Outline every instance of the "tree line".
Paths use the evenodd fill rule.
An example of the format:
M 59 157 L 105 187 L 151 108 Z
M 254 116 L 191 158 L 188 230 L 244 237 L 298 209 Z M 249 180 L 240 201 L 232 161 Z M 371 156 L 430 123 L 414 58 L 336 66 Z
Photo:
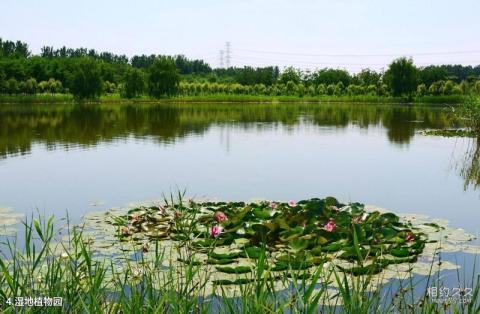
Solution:
M 213 68 L 203 60 L 191 60 L 182 55 L 173 56 L 151 55 L 138 55 L 131 58 L 107 52 L 98 52 L 92 49 L 80 48 L 75 49 L 63 47 L 59 49 L 46 46 L 42 48 L 40 55 L 32 55 L 26 43 L 9 41 L 5 41 L 0 38 L 0 93 L 6 94 L 71 93 L 75 98 L 82 99 L 98 98 L 101 94 L 119 94 L 123 97 L 130 98 L 146 95 L 157 98 L 174 96 L 178 94 L 188 95 L 235 94 L 275 95 L 372 95 L 383 96 L 466 95 L 472 93 L 480 93 L 480 66 L 445 65 L 417 68 L 412 59 L 400 58 L 393 61 L 384 73 L 368 69 L 352 74 L 345 70 L 325 68 L 314 71 L 303 71 L 290 67 L 280 70 L 278 66 L 262 67 L 247 67 Z

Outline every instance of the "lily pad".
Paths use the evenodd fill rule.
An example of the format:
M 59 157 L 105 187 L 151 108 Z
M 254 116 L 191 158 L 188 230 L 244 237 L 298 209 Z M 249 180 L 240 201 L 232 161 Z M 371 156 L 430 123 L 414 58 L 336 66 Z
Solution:
M 397 215 L 377 207 L 363 205 L 359 203 L 341 204 L 335 198 L 315 199 L 298 201 L 294 207 L 282 202 L 257 201 L 248 203 L 203 201 L 169 205 L 137 205 L 133 208 L 91 214 L 86 217 L 93 232 L 89 235 L 94 238 L 91 245 L 99 255 L 112 254 L 115 261 L 142 251 L 145 258 L 155 258 L 147 251 L 153 251 L 156 245 L 165 251 L 162 267 L 166 268 L 186 263 L 206 268 L 212 275 L 211 285 L 238 285 L 249 283 L 251 279 L 240 276 L 252 272 L 259 258 L 263 262 L 271 277 L 301 279 L 297 274 L 308 278 L 316 267 L 332 267 L 356 276 L 369 275 L 381 276 L 384 272 L 386 278 L 392 278 L 395 270 L 409 271 L 414 265 L 432 262 L 424 256 L 434 256 L 435 248 L 440 246 L 441 250 L 462 250 L 458 244 L 470 240 L 473 236 L 461 229 L 449 228 L 446 222 L 413 215 Z M 194 255 L 195 259 L 184 259 L 187 251 Z M 417 271 L 424 272 L 423 266 L 418 266 Z

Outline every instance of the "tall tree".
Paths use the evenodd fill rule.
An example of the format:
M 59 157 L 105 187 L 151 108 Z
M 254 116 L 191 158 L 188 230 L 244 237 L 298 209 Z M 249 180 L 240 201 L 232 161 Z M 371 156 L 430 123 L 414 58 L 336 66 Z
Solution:
M 301 77 L 299 71 L 292 67 L 287 67 L 281 74 L 279 78 L 279 81 L 283 84 L 287 84 L 288 82 L 292 82 L 295 84 L 301 83 L 300 82 Z
M 337 69 L 329 69 L 325 68 L 315 72 L 312 75 L 311 80 L 315 85 L 322 84 L 330 85 L 328 84 L 336 84 L 341 81 L 344 86 L 348 86 L 351 82 L 351 77 L 349 73 L 345 70 Z
M 3 70 L 3 69 L 0 68 L 0 94 L 3 93 L 6 88 L 6 76 Z
M 449 75 L 446 69 L 443 67 L 431 65 L 431 66 L 424 67 L 419 70 L 419 80 L 427 86 L 429 86 L 434 82 L 446 80 Z
M 355 78 L 358 82 L 357 83 L 364 86 L 374 85 L 377 86 L 381 79 L 381 74 L 373 70 L 367 69 L 362 69 L 355 77 Z
M 125 76 L 125 96 L 128 98 L 133 98 L 139 96 L 145 89 L 145 79 L 143 71 L 135 68 L 128 70 Z
M 96 98 L 100 96 L 102 91 L 102 82 L 101 73 L 98 65 L 96 61 L 86 57 L 78 60 L 73 73 L 71 81 L 70 90 L 75 98 L 82 99 L 89 99 Z
M 150 67 L 149 70 L 149 81 L 148 79 L 149 94 L 155 98 L 159 98 L 163 96 L 172 96 L 178 93 L 178 89 L 180 78 L 179 72 L 176 66 L 175 62 L 173 58 L 169 57 L 161 56 L 163 57 L 158 57 Z
M 389 86 L 394 96 L 410 96 L 416 91 L 417 85 L 418 70 L 413 63 L 413 60 L 403 57 L 393 61 L 389 66 L 389 67 L 385 74 L 385 80 Z

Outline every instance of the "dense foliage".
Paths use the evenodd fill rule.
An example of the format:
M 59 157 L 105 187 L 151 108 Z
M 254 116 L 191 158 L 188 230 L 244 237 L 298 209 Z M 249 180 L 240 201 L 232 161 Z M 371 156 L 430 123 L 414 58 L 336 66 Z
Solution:
M 85 218 L 87 226 L 91 222 L 96 228 L 93 234 L 89 228 L 67 222 L 65 227 L 58 229 L 54 226 L 57 222 L 53 217 L 27 220 L 22 223 L 16 237 L 16 229 L 11 228 L 12 233 L 0 241 L 0 313 L 250 313 L 317 313 L 412 313 L 412 308 L 417 313 L 479 313 L 480 287 L 474 265 L 471 278 L 446 272 L 451 265 L 436 254 L 432 254 L 432 260 L 426 263 L 419 262 L 397 267 L 386 276 L 404 279 L 400 281 L 384 282 L 384 274 L 356 276 L 343 272 L 336 262 L 321 262 L 321 258 L 316 261 L 318 265 L 309 269 L 292 270 L 296 265 L 287 260 L 290 267 L 273 271 L 273 267 L 265 257 L 272 253 L 265 248 L 260 250 L 255 258 L 252 250 L 243 252 L 250 257 L 248 266 L 234 267 L 218 264 L 205 267 L 195 262 L 199 256 L 188 240 L 177 241 L 174 246 L 165 245 L 162 239 L 145 246 L 132 245 L 126 236 L 121 242 L 110 236 L 102 240 L 96 236 L 116 229 L 102 224 L 112 211 L 95 214 Z M 429 297 L 430 287 L 443 287 L 445 276 L 457 278 L 452 284 L 459 287 L 471 287 L 462 298 L 452 298 L 445 302 Z M 183 211 L 184 216 L 176 215 L 175 228 L 182 230 L 182 234 L 191 237 L 191 227 L 196 226 L 187 210 Z M 206 248 L 202 255 L 210 254 L 216 261 L 224 260 L 228 252 L 219 253 L 216 247 Z M 222 276 L 230 279 L 216 279 L 218 284 L 211 285 L 213 269 L 222 269 Z M 62 300 L 60 305 L 48 306 L 54 296 Z M 464 247 L 463 241 L 455 241 L 455 246 Z M 19 295 L 36 296 L 20 299 Z M 9 219 L 15 223 L 19 222 L 17 217 Z M 24 307 L 19 312 L 17 301 Z M 175 263 L 172 254 L 181 260 Z M 8 210 L 2 213 L 12 217 Z M 448 245 L 442 238 L 442 247 Z M 35 306 L 27 305 L 31 299 Z M 21 240 L 24 245 L 15 245 Z M 182 210 L 171 204 L 178 211 Z M 224 286 L 231 283 L 238 285 Z
M 350 73 L 345 70 L 327 68 L 306 72 L 290 67 L 280 71 L 279 66 L 261 67 L 247 67 L 213 68 L 203 60 L 191 60 L 182 55 L 170 57 L 155 55 L 139 55 L 129 58 L 125 56 L 83 48 L 73 49 L 64 47 L 57 49 L 50 47 L 43 47 L 39 55 L 32 55 L 26 43 L 0 40 L 0 94 L 22 95 L 33 95 L 39 93 L 57 93 L 72 94 L 77 98 L 94 98 L 106 94 L 119 94 L 124 97 L 131 98 L 140 96 L 146 93 L 154 97 L 181 95 L 243 94 L 275 96 L 279 95 L 300 96 L 339 95 L 414 96 L 427 96 L 480 94 L 480 66 L 444 65 L 419 68 L 414 65 L 412 60 L 401 58 L 393 61 L 385 73 L 367 69 L 355 74 Z M 162 63 L 165 70 L 159 70 Z M 167 76 L 165 71 L 173 74 Z M 92 80 L 86 78 L 91 74 Z M 89 70 L 84 67 L 88 63 Z
M 72 78 L 71 92 L 75 97 L 80 99 L 93 98 L 100 96 L 102 89 L 102 81 L 100 69 L 97 63 L 96 63 L 91 59 L 83 58 L 78 60 L 75 67 L 73 71 Z
M 391 88 L 392 93 L 394 96 L 411 95 L 415 92 L 417 86 L 418 76 L 418 71 L 414 64 L 412 59 L 400 58 L 390 64 L 389 68 L 385 74 L 385 80 Z
M 153 97 L 158 98 L 162 96 L 172 96 L 177 93 L 179 81 L 180 79 L 176 65 L 173 59 L 169 57 L 160 57 L 156 58 L 152 65 L 148 68 L 149 84 L 149 95 Z
M 192 201 L 187 205 L 133 208 L 126 216 L 115 217 L 112 223 L 119 228 L 119 237 L 124 240 L 133 238 L 142 241 L 146 238 L 155 239 L 169 239 L 175 241 L 185 241 L 192 233 L 195 239 L 190 245 L 201 253 L 210 247 L 225 248 L 225 253 L 209 252 L 202 260 L 198 254 L 198 262 L 215 265 L 218 272 L 224 273 L 243 274 L 251 271 L 249 266 L 239 266 L 243 258 L 257 259 L 266 246 L 267 256 L 273 265 L 271 271 L 298 270 L 305 269 L 324 263 L 327 258 L 337 258 L 351 262 L 355 262 L 355 266 L 344 266 L 337 261 L 337 268 L 355 275 L 377 273 L 390 264 L 407 263 L 415 262 L 418 255 L 422 253 L 428 236 L 408 223 L 401 222 L 399 217 L 392 213 L 366 212 L 362 204 L 354 203 L 347 205 L 340 204 L 333 196 L 325 199 L 313 199 L 304 201 L 246 203 L 242 202 L 214 202 L 196 203 Z M 184 226 L 186 220 L 195 222 L 185 234 Z M 216 284 L 233 284 L 231 280 L 219 280 Z

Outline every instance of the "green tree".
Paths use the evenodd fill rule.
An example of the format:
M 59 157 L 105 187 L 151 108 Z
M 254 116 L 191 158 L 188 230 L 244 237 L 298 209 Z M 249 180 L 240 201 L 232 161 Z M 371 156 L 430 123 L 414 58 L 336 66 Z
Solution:
M 29 78 L 25 83 L 25 89 L 26 93 L 31 94 L 36 94 L 36 93 L 38 86 L 37 82 L 35 78 Z
M 336 84 L 341 81 L 344 86 L 348 86 L 351 83 L 352 79 L 350 75 L 346 70 L 336 69 L 322 69 L 315 72 L 311 75 L 311 81 L 316 84 L 322 84 L 322 83 L 327 85 L 332 84 Z
M 417 86 L 417 96 L 424 96 L 426 94 L 427 90 L 426 85 L 422 83 Z
M 19 82 L 18 87 L 19 94 L 20 93 L 24 94 L 28 93 L 26 91 L 26 82 L 23 81 Z
M 255 84 L 254 87 L 255 94 L 260 95 L 261 95 L 265 94 L 266 88 L 267 87 L 263 84 Z
M 327 89 L 326 85 L 322 83 L 317 86 L 317 91 L 318 95 L 325 95 L 327 93 Z
M 344 89 L 344 85 L 342 81 L 339 81 L 335 86 L 334 94 L 338 96 L 343 94 Z
M 355 84 L 349 84 L 346 89 L 346 93 L 349 95 L 356 95 L 360 94 L 360 86 Z
M 1 68 L 0 71 L 0 93 L 3 93 L 6 88 L 6 76 L 3 70 Z
M 146 85 L 145 78 L 143 71 L 138 69 L 133 68 L 128 71 L 127 72 L 125 76 L 125 96 L 128 98 L 132 98 L 137 97 L 143 93 Z
M 417 81 L 418 71 L 414 64 L 412 59 L 408 59 L 404 57 L 395 60 L 390 64 L 388 69 L 385 74 L 385 79 L 391 90 L 394 96 L 410 96 L 416 91 L 417 85 Z
M 446 69 L 439 66 L 431 65 L 433 66 L 428 66 L 420 69 L 419 72 L 419 78 L 420 82 L 425 84 L 427 87 L 435 82 L 444 80 L 448 77 L 448 73 Z
M 389 90 L 388 85 L 384 84 L 379 84 L 378 87 L 377 92 L 379 96 L 389 96 Z
M 300 78 L 300 72 L 292 67 L 287 67 L 282 73 L 279 78 L 279 82 L 283 84 L 286 84 L 291 81 L 292 82 L 295 84 L 299 84 L 301 79 Z
M 375 84 L 371 84 L 369 85 L 368 85 L 366 89 L 366 93 L 370 95 L 376 95 L 377 93 L 377 85 Z
M 355 76 L 355 78 L 359 84 L 365 86 L 373 85 L 377 85 L 379 82 L 381 78 L 381 74 L 375 71 L 368 69 L 364 69 L 359 73 Z
M 444 82 L 442 81 L 439 81 L 432 83 L 429 88 L 428 91 L 430 95 L 437 96 L 441 94 L 443 90 Z
M 106 81 L 103 84 L 103 91 L 106 93 L 110 94 L 115 93 L 117 89 L 117 85 L 114 82 Z
M 466 95 L 470 93 L 470 84 L 465 80 L 461 82 L 459 86 L 461 90 L 463 95 Z
M 293 81 L 288 81 L 285 86 L 286 91 L 287 95 L 295 95 L 297 92 L 297 84 Z
M 451 95 L 455 86 L 455 83 L 453 81 L 449 80 L 447 81 L 446 81 L 443 87 L 443 94 L 446 95 Z
M 303 97 L 305 94 L 306 89 L 303 83 L 299 83 L 297 86 L 297 92 L 298 96 Z
M 38 85 L 38 90 L 39 88 L 40 92 L 44 93 L 49 91 L 49 85 L 47 81 L 41 81 Z
M 71 81 L 70 90 L 76 99 L 91 99 L 96 98 L 100 96 L 102 91 L 102 84 L 101 73 L 98 65 L 96 61 L 92 59 L 88 58 L 81 58 L 76 62 Z
M 478 95 L 480 95 L 480 80 L 478 80 L 477 82 L 476 80 L 475 86 L 475 90 Z
M 458 85 L 455 85 L 452 90 L 452 95 L 461 95 L 462 93 L 462 91 Z
M 19 89 L 19 85 L 18 81 L 14 78 L 10 78 L 6 83 L 6 89 L 9 94 L 14 94 L 18 93 Z
M 52 78 L 50 78 L 47 83 L 48 84 L 47 87 L 49 92 L 53 95 L 62 91 L 63 86 L 61 82 Z
M 336 85 L 333 84 L 329 84 L 326 88 L 326 93 L 329 95 L 334 95 L 336 89 Z
M 159 98 L 163 96 L 172 96 L 178 94 L 178 88 L 180 80 L 179 72 L 176 66 L 173 58 L 169 57 L 162 56 L 155 59 L 154 63 L 150 66 L 149 71 L 148 87 L 150 95 L 156 98 Z

